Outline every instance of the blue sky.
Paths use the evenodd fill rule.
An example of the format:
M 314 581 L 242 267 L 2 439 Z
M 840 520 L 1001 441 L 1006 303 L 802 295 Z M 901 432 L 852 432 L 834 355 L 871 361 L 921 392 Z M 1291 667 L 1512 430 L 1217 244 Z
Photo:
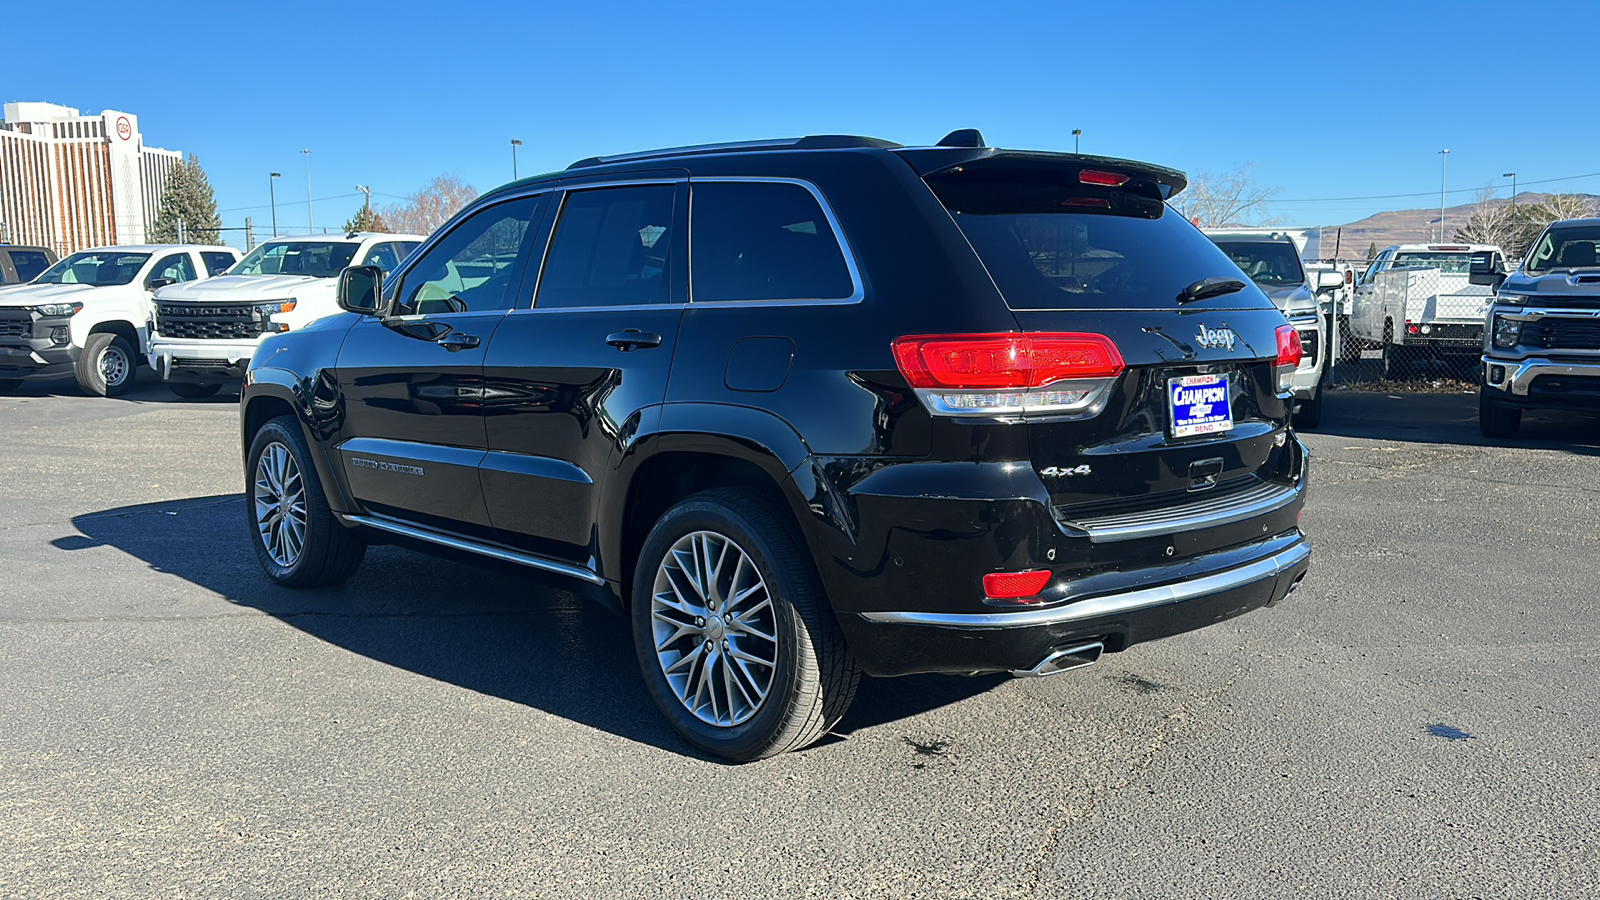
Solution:
M 520 174 L 556 169 L 585 156 L 680 144 L 819 133 L 863 133 L 906 143 L 930 143 L 956 127 L 978 127 L 995 146 L 1071 150 L 1073 128 L 1083 129 L 1083 151 L 1142 159 L 1185 169 L 1219 171 L 1252 161 L 1260 184 L 1282 188 L 1270 214 L 1290 224 L 1337 224 L 1384 209 L 1437 205 L 1441 148 L 1449 148 L 1450 204 L 1515 170 L 1524 189 L 1600 192 L 1600 120 L 1581 108 L 1595 65 L 1588 49 L 1561 50 L 1561 42 L 1600 35 L 1600 2 L 1557 0 L 1525 5 L 1478 2 L 1299 3 L 1145 2 L 700 3 L 414 3 L 174 3 L 157 8 L 103 0 L 78 0 L 65 22 L 50 4 L 18 3 L 6 12 L 6 48 L 0 52 L 0 100 L 43 100 L 93 111 L 112 107 L 137 114 L 147 143 L 200 155 L 227 225 L 268 228 L 268 171 L 278 171 L 279 224 L 305 230 L 305 148 L 309 148 L 317 227 L 336 226 L 359 207 L 358 183 L 372 185 L 375 203 L 389 203 L 445 172 L 485 190 L 511 178 L 511 138 L 520 138 Z M 1543 125 L 1521 109 L 1554 114 Z M 1519 40 L 1539 49 L 1518 55 Z

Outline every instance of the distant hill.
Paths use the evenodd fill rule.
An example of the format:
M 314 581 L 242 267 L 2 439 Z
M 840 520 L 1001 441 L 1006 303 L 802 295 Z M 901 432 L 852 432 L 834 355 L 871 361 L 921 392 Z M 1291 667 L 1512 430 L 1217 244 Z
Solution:
M 1411 209 L 1382 212 L 1342 226 L 1329 226 L 1324 231 L 1324 242 L 1332 236 L 1328 232 L 1334 228 L 1339 228 L 1339 256 L 1344 259 L 1364 259 L 1369 245 L 1374 244 L 1380 249 L 1393 244 L 1426 242 L 1438 239 L 1439 209 L 1435 207 L 1430 209 Z M 1464 226 L 1479 204 L 1475 202 L 1445 208 L 1445 238 L 1450 241 L 1458 229 Z M 1544 200 L 1550 195 L 1523 191 L 1516 196 L 1517 204 L 1533 204 Z M 1511 201 L 1504 199 L 1490 200 L 1491 206 L 1498 206 Z M 1600 199 L 1594 195 L 1584 194 L 1592 200 Z

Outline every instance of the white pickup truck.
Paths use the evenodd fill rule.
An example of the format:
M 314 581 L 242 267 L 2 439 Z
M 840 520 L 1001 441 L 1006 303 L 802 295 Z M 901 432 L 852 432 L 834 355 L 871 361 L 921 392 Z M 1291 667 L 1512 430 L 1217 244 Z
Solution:
M 0 290 L 0 391 L 12 389 L 25 378 L 46 379 L 74 374 L 84 392 L 101 396 L 116 396 L 132 386 L 136 370 L 147 351 L 153 292 L 167 285 L 202 281 L 239 261 L 240 251 L 224 246 L 174 245 L 140 245 L 98 248 L 71 254 L 36 276 L 30 283 Z
M 155 322 L 149 348 L 150 364 L 180 397 L 204 397 L 217 393 L 225 383 L 241 382 L 255 349 L 267 335 L 288 331 L 341 311 L 336 302 L 337 277 L 349 265 L 372 265 L 389 273 L 425 238 L 416 235 L 373 233 L 278 238 L 260 244 L 224 276 L 199 285 L 176 285 L 157 292 Z
M 1475 358 L 1482 348 L 1484 320 L 1494 293 L 1490 288 L 1469 283 L 1472 255 L 1485 254 L 1497 259 L 1503 255 L 1497 246 L 1470 244 L 1404 244 L 1386 247 L 1371 263 L 1356 287 L 1350 319 L 1350 337 L 1354 346 L 1381 351 L 1383 377 L 1390 380 L 1405 377 L 1416 363 L 1428 358 Z

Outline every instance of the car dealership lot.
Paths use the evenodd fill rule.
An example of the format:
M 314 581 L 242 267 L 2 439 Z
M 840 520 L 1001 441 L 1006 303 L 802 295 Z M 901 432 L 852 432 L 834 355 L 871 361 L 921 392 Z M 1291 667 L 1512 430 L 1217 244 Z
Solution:
M 1475 397 L 1329 393 L 1323 428 L 1304 437 L 1316 456 L 1305 526 L 1317 547 L 1306 583 L 1279 607 L 1106 658 L 1090 669 L 1041 680 L 935 677 L 867 681 L 837 736 L 805 751 L 741 767 L 712 762 L 675 737 L 647 698 L 622 620 L 552 585 L 382 547 L 344 587 L 300 593 L 268 585 L 245 539 L 235 397 L 182 403 L 148 379 L 121 401 L 79 397 L 69 383 L 29 384 L 0 405 L 0 896 L 907 896 L 949 897 L 1386 896 L 1591 896 L 1600 877 L 1600 730 L 1594 712 L 1600 641 L 1595 602 L 1598 421 L 1530 415 L 1518 442 L 1489 447 L 1477 436 Z

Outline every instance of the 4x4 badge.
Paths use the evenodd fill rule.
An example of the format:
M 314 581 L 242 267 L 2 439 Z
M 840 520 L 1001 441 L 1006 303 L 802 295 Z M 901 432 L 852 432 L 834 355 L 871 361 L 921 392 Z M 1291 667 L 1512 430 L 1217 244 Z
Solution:
M 1075 476 L 1088 475 L 1092 473 L 1092 469 L 1089 465 L 1085 464 L 1074 467 L 1060 467 L 1052 466 L 1040 470 L 1041 474 L 1047 476 Z
M 1224 346 L 1231 351 L 1237 339 L 1237 335 L 1232 329 L 1225 326 L 1219 329 L 1211 329 L 1201 324 L 1195 341 L 1203 348 L 1219 348 Z

